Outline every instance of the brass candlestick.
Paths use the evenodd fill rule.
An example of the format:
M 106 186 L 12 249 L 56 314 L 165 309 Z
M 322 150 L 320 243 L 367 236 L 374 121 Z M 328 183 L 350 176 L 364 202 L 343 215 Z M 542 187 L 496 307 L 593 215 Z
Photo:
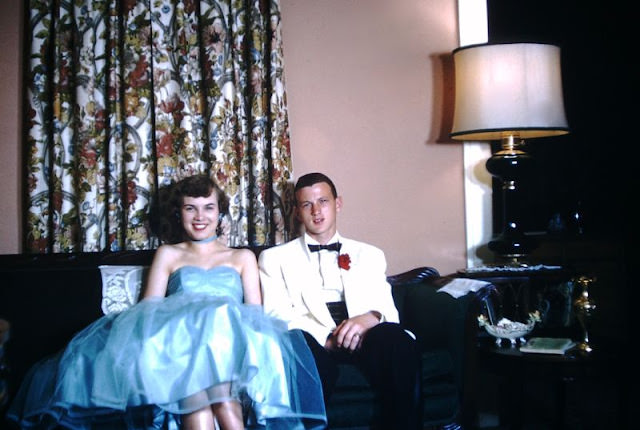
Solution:
M 574 307 L 577 318 L 583 330 L 583 340 L 577 345 L 577 349 L 585 353 L 589 353 L 593 351 L 592 347 L 589 343 L 589 337 L 588 333 L 590 328 L 592 316 L 596 308 L 594 301 L 589 296 L 589 289 L 596 279 L 592 277 L 581 276 L 574 281 L 581 287 L 581 294 L 574 302 Z

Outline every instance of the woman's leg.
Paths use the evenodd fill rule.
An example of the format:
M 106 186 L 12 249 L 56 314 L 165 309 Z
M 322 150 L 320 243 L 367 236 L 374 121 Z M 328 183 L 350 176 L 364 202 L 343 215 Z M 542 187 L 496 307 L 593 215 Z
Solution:
M 236 401 L 226 401 L 224 402 L 216 403 L 212 405 L 213 414 L 216 418 L 222 430 L 244 430 L 244 427 L 241 404 Z
M 188 414 L 186 414 L 181 417 L 183 430 L 215 430 L 214 418 L 214 414 L 211 407 L 206 407 Z

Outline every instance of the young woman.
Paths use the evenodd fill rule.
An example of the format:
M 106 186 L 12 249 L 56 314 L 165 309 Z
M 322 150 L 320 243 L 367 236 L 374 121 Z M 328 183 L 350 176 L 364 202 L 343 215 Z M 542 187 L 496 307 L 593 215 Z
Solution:
M 213 429 L 216 422 L 223 430 L 242 429 L 249 427 L 286 429 L 325 428 L 326 422 L 321 386 L 315 365 L 301 332 L 289 332 L 284 322 L 264 315 L 256 258 L 251 250 L 230 248 L 216 240 L 221 219 L 228 209 L 228 200 L 218 186 L 206 175 L 197 175 L 182 180 L 175 185 L 172 218 L 178 221 L 185 241 L 161 245 L 155 253 L 141 301 L 131 308 L 118 314 L 103 317 L 78 334 L 61 354 L 37 365 L 26 379 L 8 414 L 24 428 L 62 425 L 70 428 L 89 429 L 96 422 L 117 429 L 116 423 L 127 423 L 126 428 L 153 428 L 176 424 L 185 429 Z

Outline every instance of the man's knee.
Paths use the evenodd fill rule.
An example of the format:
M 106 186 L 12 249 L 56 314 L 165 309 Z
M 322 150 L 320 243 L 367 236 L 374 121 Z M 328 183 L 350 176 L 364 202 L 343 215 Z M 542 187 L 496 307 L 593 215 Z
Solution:
M 367 334 L 368 340 L 366 338 L 363 346 L 375 353 L 377 349 L 381 353 L 407 355 L 416 355 L 418 350 L 416 341 L 398 324 L 394 323 L 381 323 L 370 330 Z

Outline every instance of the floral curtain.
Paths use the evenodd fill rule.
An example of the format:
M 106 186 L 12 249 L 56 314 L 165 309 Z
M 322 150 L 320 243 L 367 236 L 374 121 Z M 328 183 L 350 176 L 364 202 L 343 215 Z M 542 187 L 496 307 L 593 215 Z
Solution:
M 205 172 L 213 176 L 231 199 L 231 210 L 224 224 L 229 246 L 273 244 L 287 240 L 289 232 L 291 166 L 287 110 L 283 76 L 279 0 L 30 0 L 26 43 L 30 51 L 26 71 L 26 167 L 27 191 L 26 248 L 28 252 L 85 252 L 130 249 L 152 249 L 160 243 L 152 224 L 152 211 L 164 187 L 185 176 Z

